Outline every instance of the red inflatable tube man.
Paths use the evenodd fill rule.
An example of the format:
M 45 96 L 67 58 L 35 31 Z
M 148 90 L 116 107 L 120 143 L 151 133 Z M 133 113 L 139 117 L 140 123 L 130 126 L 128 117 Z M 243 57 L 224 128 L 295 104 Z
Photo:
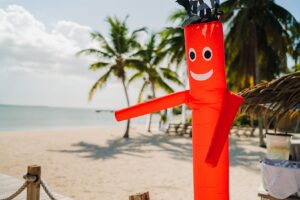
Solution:
M 193 155 L 194 191 L 194 200 L 229 200 L 229 168 L 228 145 L 228 135 L 236 114 L 243 100 L 242 97 L 236 95 L 227 90 L 226 85 L 224 44 L 222 23 L 217 20 L 204 23 L 196 23 L 185 26 L 184 31 L 185 35 L 186 55 L 188 67 L 187 67 L 190 86 L 190 90 L 175 93 L 115 112 L 115 118 L 119 121 L 128 119 L 176 106 L 183 104 L 187 104 L 192 110 L 192 133 Z

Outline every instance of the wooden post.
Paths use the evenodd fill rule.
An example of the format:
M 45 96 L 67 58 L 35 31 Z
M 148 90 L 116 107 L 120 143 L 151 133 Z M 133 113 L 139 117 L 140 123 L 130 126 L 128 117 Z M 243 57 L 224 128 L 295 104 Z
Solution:
M 149 192 L 145 192 L 147 193 L 142 193 L 134 195 L 129 196 L 129 200 L 150 200 Z
M 31 165 L 33 166 L 28 166 L 28 171 L 26 172 L 30 175 L 37 176 L 37 180 L 34 182 L 29 183 L 27 187 L 27 200 L 40 200 L 40 193 L 41 171 L 41 167 L 36 165 Z

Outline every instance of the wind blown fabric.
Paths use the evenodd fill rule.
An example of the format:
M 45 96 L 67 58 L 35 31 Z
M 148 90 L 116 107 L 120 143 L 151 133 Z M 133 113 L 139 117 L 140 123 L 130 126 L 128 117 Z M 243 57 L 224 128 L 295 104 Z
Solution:
M 137 105 L 117 111 L 115 114 L 117 120 L 119 121 L 153 112 L 183 104 L 187 104 L 192 110 L 192 132 L 193 154 L 194 192 L 194 200 L 229 200 L 229 167 L 228 144 L 228 135 L 236 114 L 243 100 L 242 97 L 236 95 L 227 90 L 226 82 L 224 44 L 222 23 L 219 21 L 212 21 L 207 23 L 190 24 L 184 28 L 187 63 L 187 68 L 190 85 L 190 90 L 175 93 Z

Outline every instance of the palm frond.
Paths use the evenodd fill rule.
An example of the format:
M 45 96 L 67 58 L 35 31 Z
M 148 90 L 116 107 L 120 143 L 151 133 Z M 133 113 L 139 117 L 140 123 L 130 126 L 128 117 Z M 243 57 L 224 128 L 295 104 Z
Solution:
M 128 81 L 128 85 L 140 78 L 143 77 L 143 72 L 139 72 L 135 73 L 132 77 L 130 77 Z
M 132 32 L 127 40 L 128 40 L 127 42 L 129 47 L 134 49 L 138 49 L 141 48 L 141 44 L 140 43 L 137 39 L 138 38 L 138 34 L 142 32 L 147 32 L 147 28 L 143 27 L 138 29 L 137 29 Z
M 155 57 L 152 62 L 152 65 L 156 66 L 160 64 L 168 55 L 168 52 L 162 49 L 163 50 L 157 50 L 155 53 Z
M 137 103 L 141 103 L 142 101 L 142 97 L 144 93 L 145 90 L 149 84 L 147 83 L 149 82 L 144 82 L 140 90 L 138 97 Z
M 137 29 L 132 32 L 132 35 L 135 35 L 141 32 L 147 32 L 147 28 L 146 27 L 142 27 L 142 28 Z
M 90 49 L 84 49 L 76 53 L 76 56 L 79 56 L 83 54 L 89 55 L 93 55 L 97 57 L 101 57 L 110 58 L 113 56 L 109 53 L 107 53 L 101 50 L 92 48 L 88 48 Z
M 270 3 L 269 9 L 272 11 L 279 21 L 285 25 L 290 26 L 296 26 L 298 22 L 297 21 L 295 17 L 288 11 L 284 8 L 275 3 Z
M 184 22 L 187 17 L 186 15 L 186 11 L 182 9 L 178 10 L 176 10 L 172 13 L 171 14 L 168 18 L 168 21 L 173 23 L 175 22 L 179 22 L 181 24 Z
M 160 77 L 159 76 L 156 80 L 155 85 L 163 90 L 167 93 L 171 93 L 175 91 Z
M 128 41 L 127 36 L 128 38 L 128 27 L 126 23 L 128 16 L 122 21 L 116 17 L 109 17 L 108 16 L 107 21 L 110 25 L 110 37 L 115 50 L 118 54 L 123 54 L 127 52 L 129 50 Z
M 107 81 L 110 76 L 111 72 L 113 71 L 114 67 L 111 67 L 108 71 L 99 78 L 92 87 L 89 93 L 89 101 L 91 101 L 94 95 L 97 90 L 102 88 Z
M 164 49 L 164 52 L 169 55 L 170 61 L 171 63 L 175 63 L 179 65 L 181 62 L 185 61 L 185 48 L 184 31 L 180 28 L 171 28 L 169 27 L 160 32 L 161 39 L 161 43 L 159 44 L 159 48 L 162 49 Z
M 163 77 L 172 82 L 178 84 L 176 85 L 182 86 L 184 85 L 180 80 L 178 77 L 178 74 L 174 71 L 173 71 L 169 68 L 160 68 L 161 72 L 162 70 Z
M 221 9 L 224 13 L 224 17 L 223 15 L 222 19 L 225 23 L 226 22 L 230 21 L 234 15 L 234 11 L 239 10 L 240 8 L 238 4 L 238 1 L 234 0 L 228 0 L 224 2 L 220 5 L 220 11 Z
M 124 65 L 129 68 L 132 69 L 134 69 L 139 71 L 143 71 L 146 67 L 146 62 L 145 64 L 142 60 L 135 58 L 128 58 L 130 59 L 126 59 L 124 62 Z
M 100 44 L 101 48 L 103 48 L 107 52 L 113 56 L 117 55 L 116 54 L 116 53 L 112 47 L 110 45 L 103 35 L 99 32 L 93 32 L 92 31 L 91 36 L 93 40 L 97 40 Z
M 92 71 L 96 71 L 103 68 L 108 66 L 109 65 L 111 64 L 107 62 L 97 62 L 92 64 L 91 64 L 89 69 Z

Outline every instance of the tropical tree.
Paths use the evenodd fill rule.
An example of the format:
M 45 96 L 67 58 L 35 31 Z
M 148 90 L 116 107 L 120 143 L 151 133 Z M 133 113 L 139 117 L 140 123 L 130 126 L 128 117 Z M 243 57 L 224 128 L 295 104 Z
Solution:
M 167 67 L 163 68 L 158 66 L 164 59 L 166 55 L 166 51 L 158 47 L 157 40 L 157 34 L 151 34 L 148 40 L 145 45 L 143 45 L 140 49 L 134 56 L 139 58 L 139 70 L 130 78 L 128 82 L 129 84 L 133 82 L 138 79 L 143 78 L 143 83 L 139 93 L 138 99 L 138 103 L 142 102 L 142 98 L 146 92 L 150 91 L 151 95 L 148 95 L 148 99 L 156 98 L 156 90 L 161 89 L 167 93 L 175 92 L 174 91 L 167 81 L 172 82 L 179 85 L 183 85 L 182 84 L 178 77 L 177 73 L 171 70 L 171 69 Z M 152 114 L 150 114 L 147 126 L 147 131 L 151 133 L 151 126 Z
M 122 21 L 116 17 L 109 17 L 105 20 L 109 23 L 109 37 L 108 41 L 100 32 L 91 32 L 91 39 L 99 43 L 99 48 L 90 48 L 82 50 L 77 55 L 83 54 L 95 56 L 98 60 L 94 63 L 90 65 L 90 70 L 95 71 L 102 70 L 106 70 L 95 83 L 92 87 L 89 93 L 89 101 L 91 100 L 97 90 L 102 88 L 108 80 L 112 77 L 117 77 L 121 81 L 125 95 L 126 99 L 127 105 L 130 106 L 127 83 L 126 69 L 137 69 L 138 67 L 136 64 L 137 60 L 133 57 L 134 51 L 141 47 L 138 41 L 138 33 L 145 30 L 145 28 L 138 29 L 130 32 L 127 25 L 127 17 Z M 128 119 L 125 133 L 123 137 L 128 139 L 129 135 L 130 121 Z
M 185 44 L 184 31 L 181 25 L 185 19 L 186 17 L 186 11 L 181 9 L 177 10 L 170 15 L 168 19 L 169 22 L 174 23 L 175 23 L 175 27 L 167 27 L 162 31 L 160 32 L 161 40 L 162 41 L 160 45 L 164 47 L 170 58 L 170 62 L 178 65 L 179 67 L 184 61 L 185 63 Z
M 292 27 L 298 26 L 295 17 L 285 9 L 274 2 L 274 0 L 259 0 L 255 1 L 243 0 L 228 0 L 221 4 L 221 10 L 223 10 L 225 14 L 223 19 L 227 24 L 229 29 L 225 41 L 228 76 L 231 87 L 238 91 L 240 90 L 258 83 L 262 80 L 270 80 L 280 75 L 280 73 L 287 71 L 287 58 L 288 48 L 293 44 L 293 40 L 291 30 Z
M 287 55 L 289 46 L 291 46 L 293 42 L 291 35 L 291 27 L 295 27 L 297 24 L 295 17 L 285 9 L 274 2 L 274 0 L 257 0 L 253 1 L 245 0 L 228 0 L 221 4 L 221 10 L 223 10 L 225 14 L 223 19 L 227 24 L 229 28 L 225 40 L 227 73 L 229 87 L 237 91 L 244 88 L 258 84 L 262 79 L 269 80 L 287 71 Z M 262 129 L 262 120 L 259 116 L 260 132 L 260 146 L 264 145 Z
M 289 53 L 291 57 L 294 61 L 294 71 L 296 71 L 300 70 L 299 60 L 300 56 L 300 24 L 299 21 L 297 26 L 292 26 L 290 29 L 290 30 L 292 34 L 292 38 L 294 42 L 292 44 L 289 48 Z
M 179 9 L 181 10 L 176 10 L 172 13 L 171 14 L 168 19 L 169 22 L 175 24 L 175 26 L 165 28 L 160 34 L 161 38 L 161 42 L 162 41 L 160 45 L 164 47 L 165 51 L 168 53 L 170 62 L 171 63 L 175 64 L 177 70 L 181 68 L 182 66 L 186 67 L 185 63 L 186 59 L 185 54 L 185 42 L 184 31 L 182 27 L 181 27 L 186 17 L 186 11 L 183 9 Z M 187 119 L 186 118 L 186 105 L 184 104 L 183 103 L 181 112 L 182 114 L 182 123 L 186 123 Z M 185 68 L 181 71 L 183 71 L 183 79 L 182 81 L 185 86 L 187 85 L 187 79 L 186 68 Z
M 300 40 L 294 47 L 291 51 L 291 55 L 294 60 L 295 66 L 294 64 L 294 68 L 293 66 L 295 72 L 300 70 L 300 65 L 299 61 L 300 55 Z

